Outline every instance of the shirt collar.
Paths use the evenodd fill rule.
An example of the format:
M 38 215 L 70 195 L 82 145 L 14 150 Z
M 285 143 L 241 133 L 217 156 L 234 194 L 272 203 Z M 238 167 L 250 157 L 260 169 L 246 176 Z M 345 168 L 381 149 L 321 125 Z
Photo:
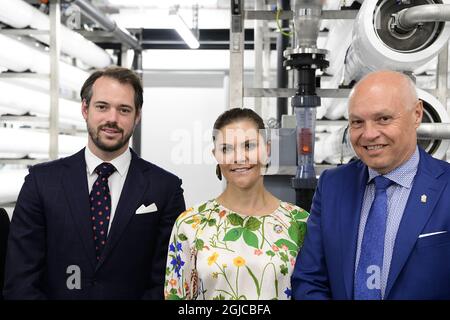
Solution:
M 411 157 L 404 163 L 390 172 L 384 175 L 385 177 L 402 186 L 403 187 L 410 188 L 417 171 L 420 155 L 417 145 L 415 151 Z M 374 178 L 380 175 L 378 172 L 368 167 L 369 178 L 367 184 L 371 183 Z
M 113 164 L 120 176 L 123 176 L 127 171 L 131 161 L 131 153 L 129 148 L 124 152 L 120 155 L 112 160 L 107 162 Z M 86 146 L 85 151 L 85 156 L 87 171 L 90 176 L 95 173 L 94 171 L 96 167 L 105 161 L 102 160 L 92 153 L 88 146 Z

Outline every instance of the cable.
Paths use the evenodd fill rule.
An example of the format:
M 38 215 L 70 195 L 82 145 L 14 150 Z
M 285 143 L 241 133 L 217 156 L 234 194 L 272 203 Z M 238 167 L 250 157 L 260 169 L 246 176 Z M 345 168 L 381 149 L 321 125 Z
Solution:
M 279 17 L 282 10 L 277 7 L 276 16 L 276 21 L 278 29 L 282 35 L 289 37 L 292 36 L 293 33 L 291 31 L 289 32 L 285 32 L 282 28 L 280 24 L 280 20 Z

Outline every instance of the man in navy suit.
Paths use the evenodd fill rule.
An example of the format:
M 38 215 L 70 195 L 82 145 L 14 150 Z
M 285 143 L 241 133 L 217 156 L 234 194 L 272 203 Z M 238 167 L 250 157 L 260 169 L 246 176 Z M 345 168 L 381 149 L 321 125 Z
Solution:
M 360 160 L 326 171 L 321 175 L 313 200 L 306 238 L 296 263 L 292 277 L 293 299 L 371 299 L 450 299 L 450 164 L 433 158 L 417 146 L 416 130 L 421 122 L 423 111 L 422 101 L 418 100 L 414 85 L 408 77 L 400 73 L 389 71 L 379 71 L 367 75 L 354 87 L 349 100 L 349 118 L 350 136 L 353 147 Z
M 89 135 L 87 147 L 69 157 L 33 166 L 26 178 L 18 198 L 11 223 L 7 252 L 4 294 L 6 299 L 162 299 L 168 243 L 173 223 L 178 215 L 185 210 L 181 180 L 174 175 L 140 158 L 129 147 L 129 140 L 140 118 L 143 101 L 143 90 L 140 80 L 135 73 L 125 68 L 114 67 L 92 73 L 81 89 L 82 113 L 86 121 Z

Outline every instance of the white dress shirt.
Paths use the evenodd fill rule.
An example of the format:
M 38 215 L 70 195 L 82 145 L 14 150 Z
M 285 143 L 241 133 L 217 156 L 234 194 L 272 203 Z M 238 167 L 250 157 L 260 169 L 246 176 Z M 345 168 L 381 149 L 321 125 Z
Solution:
M 107 162 L 112 164 L 117 170 L 108 178 L 108 184 L 111 195 L 111 207 L 110 218 L 108 228 L 108 234 L 114 219 L 115 211 L 117 207 L 131 161 L 131 153 L 128 147 L 126 151 L 114 159 Z M 89 194 L 91 193 L 92 187 L 98 176 L 95 171 L 96 167 L 105 161 L 102 160 L 92 153 L 88 146 L 85 147 L 85 156 Z

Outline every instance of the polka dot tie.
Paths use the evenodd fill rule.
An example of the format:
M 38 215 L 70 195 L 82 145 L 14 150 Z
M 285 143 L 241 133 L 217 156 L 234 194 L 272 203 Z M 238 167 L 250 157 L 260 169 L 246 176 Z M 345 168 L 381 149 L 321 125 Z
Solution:
M 111 197 L 107 179 L 113 174 L 116 169 L 112 164 L 104 162 L 98 166 L 94 171 L 99 175 L 93 185 L 90 195 L 90 201 L 91 219 L 95 246 L 96 258 L 98 261 L 106 244 L 107 234 L 110 217 L 111 207 Z

